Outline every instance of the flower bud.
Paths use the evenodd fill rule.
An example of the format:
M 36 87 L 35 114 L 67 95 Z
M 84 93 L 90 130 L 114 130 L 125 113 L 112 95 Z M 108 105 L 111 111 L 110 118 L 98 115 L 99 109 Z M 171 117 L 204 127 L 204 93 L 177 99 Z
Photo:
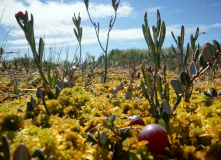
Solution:
M 19 11 L 16 15 L 16 17 L 20 18 L 21 20 L 25 20 L 25 14 L 21 11 Z

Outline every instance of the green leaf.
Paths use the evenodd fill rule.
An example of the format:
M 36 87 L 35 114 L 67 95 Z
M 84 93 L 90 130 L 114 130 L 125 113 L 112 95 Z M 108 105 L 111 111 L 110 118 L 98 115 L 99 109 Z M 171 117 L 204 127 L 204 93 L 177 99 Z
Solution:
M 207 62 L 204 60 L 203 55 L 204 54 L 200 54 L 199 58 L 199 62 L 200 66 L 204 68 L 205 67 L 207 66 Z
M 33 96 L 31 96 L 31 100 L 30 101 L 32 106 L 34 107 L 36 104 L 36 102 Z
M 112 127 L 112 123 L 107 119 L 103 119 L 103 125 L 107 128 L 108 128 Z
M 41 66 L 43 54 L 44 48 L 44 43 L 42 38 L 40 38 L 39 41 L 39 48 L 38 55 L 39 53 L 38 58 L 38 62 Z
M 117 11 L 120 1 L 118 1 L 115 6 L 115 11 Z
M 101 145 L 105 146 L 107 149 L 108 145 L 108 140 L 107 136 L 105 132 L 101 132 L 99 141 Z
M 50 73 L 51 73 L 50 70 L 51 72 L 50 64 L 47 68 L 47 72 L 49 83 L 50 86 L 52 86 L 52 79 Z
M 190 75 L 192 78 L 196 76 L 197 74 L 197 70 L 196 65 L 194 61 L 192 61 L 190 65 L 190 70 L 189 68 L 190 72 Z
M 159 74 L 157 77 L 157 88 L 161 97 L 162 97 L 162 93 L 163 91 L 162 87 L 161 78 Z
M 81 43 L 82 35 L 83 31 L 81 30 L 83 30 L 81 26 L 79 32 L 79 40 Z
M 160 52 L 161 49 L 165 39 L 166 33 L 166 28 L 165 23 L 163 20 L 162 22 L 160 35 L 158 48 L 160 49 L 160 50 L 158 50 L 159 54 Z
M 145 88 L 143 80 L 141 80 L 141 87 L 144 94 L 145 98 L 149 99 L 148 92 L 147 94 L 147 89 Z
M 37 158 L 40 160 L 45 160 L 43 152 L 39 149 L 36 149 L 32 155 L 32 157 Z
M 213 65 L 209 64 L 207 65 L 200 71 L 200 75 L 201 75 L 207 71 L 207 70 Z
M 169 101 L 169 84 L 167 83 L 165 84 L 164 93 L 164 98 L 168 103 Z
M 151 57 L 152 63 L 156 64 L 156 57 L 155 48 L 152 38 L 150 31 L 150 29 L 148 25 L 146 28 L 145 36 L 144 34 L 148 47 L 150 54 L 151 52 Z
M 52 86 L 50 87 L 55 88 L 55 86 L 57 82 L 58 78 L 58 74 L 53 74 L 52 81 L 52 85 L 51 83 Z
M 161 109 L 162 107 L 167 114 L 171 113 L 171 108 L 169 104 L 166 100 L 163 100 L 161 104 Z
M 98 140 L 90 133 L 88 131 L 87 135 L 90 140 L 95 144 L 97 144 Z
M 146 11 L 144 17 L 145 27 L 149 26 L 148 25 L 147 13 Z
M 15 95 L 18 95 L 19 93 L 18 86 L 18 82 L 17 78 L 15 78 L 14 91 Z
M 193 38 L 193 34 L 192 33 L 190 37 L 191 47 L 193 51 L 195 47 L 195 39 Z
M 179 94 L 183 95 L 184 91 L 184 89 L 181 82 L 177 80 L 171 80 L 170 82 L 173 88 L 178 95 L 181 95 Z
M 213 43 L 215 47 L 217 51 L 218 49 L 220 51 L 221 50 L 220 45 L 214 38 Z
M 175 111 L 179 103 L 181 102 L 182 96 L 177 96 L 174 106 L 172 112 L 172 114 L 174 110 Z
M 187 63 L 189 56 L 189 43 L 187 43 L 187 48 L 185 57 L 184 62 L 184 66 L 188 65 L 187 64 Z
M 181 44 L 181 38 L 182 37 L 178 36 L 178 43 L 177 47 L 179 50 L 180 55 L 181 53 L 181 57 L 183 57 L 183 50 Z
M 160 105 L 159 102 L 157 95 L 157 90 L 155 88 L 154 93 L 154 98 L 155 106 L 157 106 L 159 108 Z
M 189 103 L 189 99 L 191 98 L 193 87 L 193 82 L 190 82 L 192 83 L 188 85 L 188 88 L 186 88 L 184 96 L 184 101 L 187 103 Z
M 152 27 L 153 36 L 155 44 L 157 41 L 157 40 L 158 34 L 157 36 L 158 32 L 157 27 L 156 28 L 154 24 Z
M 112 124 L 112 126 L 115 119 L 115 114 L 112 114 L 109 120 Z
M 13 155 L 13 160 L 30 160 L 30 157 L 27 149 L 25 145 L 24 144 L 20 144 L 16 149 Z
M 183 72 L 180 72 L 179 76 L 180 82 L 183 83 L 181 84 L 185 86 L 189 85 L 190 82 L 190 80 L 191 82 L 190 77 L 186 72 L 182 71 Z
M 42 89 L 41 88 L 37 88 L 36 96 L 39 98 L 43 97 L 42 96 Z
M 89 4 L 89 0 L 84 0 L 85 5 L 87 10 L 88 10 Z
M 55 87 L 56 95 L 58 96 L 61 90 L 58 86 Z
M 160 119 L 158 123 L 160 125 L 165 129 L 166 129 L 166 122 L 162 119 Z
M 57 85 L 59 88 L 63 88 L 64 86 L 64 82 L 59 79 L 57 81 Z
M 156 59 L 157 69 L 159 70 L 161 66 L 160 65 L 160 53 L 156 55 Z
M 126 93 L 125 99 L 131 99 L 132 97 L 132 90 L 128 90 Z
M 197 27 L 194 39 L 196 41 L 198 39 L 199 33 L 199 27 Z
M 35 42 L 34 35 L 34 31 L 33 27 L 34 19 L 32 13 L 31 15 L 31 19 L 28 23 L 28 31 L 29 41 L 31 48 L 34 48 L 32 49 L 36 52 L 33 54 L 36 54 L 37 56 Z
M 1 141 L 0 149 L 0 153 L 2 153 L 4 154 L 0 154 L 0 159 L 3 160 L 10 160 L 10 150 L 7 138 L 5 135 L 3 135 Z
M 182 24 L 181 31 L 181 35 L 180 42 L 181 54 L 183 51 L 184 39 L 185 31 L 184 26 Z
M 79 43 L 80 41 L 79 36 L 75 28 L 74 27 L 74 32 L 76 37 L 78 41 Z
M 27 106 L 26 111 L 33 111 L 34 109 L 31 103 L 32 102 L 27 102 Z
M 198 47 L 195 52 L 194 57 L 194 62 L 196 62 L 198 57 L 199 57 L 199 52 L 200 54 L 199 49 L 199 47 Z
M 163 112 L 162 117 L 162 118 L 167 124 L 169 121 L 169 115 L 165 112 Z
M 157 38 L 159 35 L 160 27 L 162 30 L 161 23 L 161 19 L 159 10 L 157 8 L 157 28 L 158 32 L 157 33 Z
M 178 45 L 178 43 L 175 37 L 173 32 L 171 31 L 172 36 L 176 44 Z
M 26 31 L 23 25 L 21 20 L 20 19 L 20 18 L 15 16 L 16 20 L 20 27 L 24 32 Z
M 212 44 L 208 43 L 206 43 L 203 48 L 203 49 L 202 53 L 204 61 L 206 62 L 213 63 L 214 59 L 213 60 L 216 49 Z
M 142 63 L 142 71 L 145 83 L 147 85 L 148 89 L 150 88 L 150 84 L 151 82 L 149 77 L 147 73 L 144 65 Z

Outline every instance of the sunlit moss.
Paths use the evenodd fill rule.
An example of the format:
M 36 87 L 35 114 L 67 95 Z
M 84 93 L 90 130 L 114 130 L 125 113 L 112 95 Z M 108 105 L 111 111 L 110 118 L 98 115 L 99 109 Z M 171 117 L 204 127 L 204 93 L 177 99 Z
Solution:
M 155 159 L 156 155 L 152 156 L 147 150 L 145 144 L 138 141 L 137 136 L 142 128 L 142 126 L 134 126 L 130 128 L 125 137 L 116 137 L 113 131 L 103 126 L 103 120 L 115 114 L 115 119 L 114 124 L 117 132 L 121 133 L 129 126 L 127 118 L 132 115 L 140 115 L 143 119 L 146 125 L 152 123 L 156 123 L 155 119 L 151 116 L 149 103 L 144 97 L 137 101 L 137 97 L 141 92 L 141 90 L 133 90 L 134 99 L 124 100 L 125 94 L 124 90 L 119 91 L 114 98 L 106 98 L 107 94 L 111 95 L 111 89 L 119 85 L 118 75 L 110 73 L 115 78 L 104 84 L 97 83 L 93 86 L 94 92 L 98 93 L 97 98 L 90 90 L 86 91 L 84 87 L 78 86 L 71 88 L 64 88 L 57 99 L 50 100 L 46 98 L 46 103 L 52 116 L 48 116 L 42 102 L 36 106 L 33 112 L 29 113 L 26 112 L 26 104 L 31 98 L 22 97 L 11 102 L 6 102 L 0 105 L 0 124 L 1 130 L 0 135 L 5 134 L 8 138 L 10 143 L 11 155 L 20 143 L 24 143 L 31 154 L 37 148 L 42 150 L 47 160 L 50 155 L 55 155 L 59 160 L 82 159 L 103 159 L 107 160 L 112 158 L 115 144 L 119 144 L 120 155 L 124 159 Z M 221 141 L 221 108 L 219 96 L 213 99 L 209 99 L 202 94 L 198 94 L 198 90 L 205 91 L 212 85 L 197 85 L 198 88 L 194 90 L 189 104 L 182 100 L 178 106 L 167 125 L 167 130 L 169 141 L 168 148 L 157 158 L 168 159 L 172 158 L 183 159 L 204 159 L 207 154 L 207 157 L 218 154 Z M 109 141 L 109 145 L 106 150 L 97 144 L 93 144 L 85 134 L 89 132 L 98 138 L 98 130 L 101 132 L 105 131 Z M 170 85 L 170 107 L 174 105 L 177 96 Z M 21 108 L 26 113 L 17 112 L 17 108 Z M 125 81 L 130 82 L 129 75 L 127 74 Z M 99 82 L 99 79 L 91 79 L 92 82 Z M 78 85 L 85 85 L 79 81 Z M 135 83 L 140 85 L 140 80 Z M 158 97 L 160 102 L 162 98 Z
M 50 125 L 49 121 L 50 117 L 46 114 L 39 114 L 39 115 L 34 117 L 32 121 L 34 125 L 35 124 L 37 126 L 42 126 L 43 128 L 50 127 Z
M 56 115 L 57 114 L 60 116 L 64 115 L 63 114 L 63 112 L 64 106 L 61 105 L 58 100 L 52 99 L 54 100 L 47 100 L 47 106 L 49 110 L 51 113 L 52 114 Z

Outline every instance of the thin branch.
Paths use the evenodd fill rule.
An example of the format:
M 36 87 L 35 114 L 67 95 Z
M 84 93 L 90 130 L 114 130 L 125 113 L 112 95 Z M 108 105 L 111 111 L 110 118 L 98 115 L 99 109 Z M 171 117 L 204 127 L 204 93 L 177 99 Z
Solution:
M 22 96 L 26 96 L 26 94 L 24 93 L 22 94 L 13 96 L 9 96 L 0 101 L 0 103 L 2 103 L 6 101 L 6 100 L 11 98 L 14 99 Z
M 7 4 L 7 2 L 4 8 L 3 12 L 0 19 L 0 24 L 3 17 Z

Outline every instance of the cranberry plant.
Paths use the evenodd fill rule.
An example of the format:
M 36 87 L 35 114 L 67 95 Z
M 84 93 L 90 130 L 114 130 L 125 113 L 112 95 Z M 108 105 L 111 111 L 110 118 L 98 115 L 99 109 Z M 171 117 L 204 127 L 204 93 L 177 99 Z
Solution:
M 144 16 L 143 33 L 149 49 L 151 56 L 151 60 L 153 65 L 153 69 L 146 69 L 144 65 L 142 65 L 142 69 L 144 80 L 141 81 L 141 84 L 144 95 L 149 102 L 150 103 L 152 116 L 155 118 L 157 123 L 168 123 L 170 118 L 180 102 L 182 98 L 188 103 L 191 97 L 193 88 L 193 81 L 198 77 L 207 71 L 214 63 L 218 57 L 221 53 L 219 43 L 215 40 L 213 40 L 214 45 L 207 43 L 204 45 L 202 53 L 200 55 L 199 52 L 199 46 L 196 50 L 191 63 L 189 69 L 187 69 L 187 61 L 189 54 L 189 44 L 187 44 L 187 50 L 184 58 L 184 50 L 183 46 L 184 42 L 184 26 L 181 27 L 181 36 L 179 36 L 177 41 L 172 31 L 172 35 L 177 45 L 177 49 L 176 51 L 172 45 L 173 52 L 176 54 L 178 61 L 178 65 L 181 71 L 179 75 L 179 80 L 171 80 L 170 83 L 175 91 L 177 97 L 172 110 L 169 104 L 169 83 L 166 79 L 165 72 L 164 68 L 164 76 L 163 80 L 159 74 L 160 67 L 161 69 L 160 60 L 161 48 L 163 44 L 165 38 L 166 32 L 166 27 L 164 21 L 161 22 L 160 12 L 157 9 L 157 26 L 154 25 L 152 26 L 153 38 L 152 38 L 147 18 L 147 11 Z M 191 35 L 191 43 L 192 49 L 195 49 L 195 43 L 199 35 L 199 28 L 197 28 L 195 36 Z M 198 70 L 196 63 L 198 55 L 199 55 L 199 63 L 200 67 Z M 158 94 L 159 94 L 161 99 L 161 104 L 160 102 Z
M 51 70 L 50 66 L 48 66 L 47 71 L 47 79 L 46 76 L 43 72 L 42 66 L 43 64 L 42 60 L 44 48 L 44 43 L 42 38 L 39 39 L 39 43 L 38 52 L 36 50 L 36 46 L 35 42 L 33 25 L 34 23 L 34 18 L 32 14 L 31 15 L 31 20 L 29 20 L 28 14 L 27 10 L 24 15 L 21 11 L 14 15 L 19 25 L 24 32 L 26 38 L 31 48 L 36 66 L 37 66 L 40 76 L 43 81 L 42 86 L 43 90 L 40 88 L 37 89 L 37 93 L 36 94 L 39 100 L 36 104 L 36 101 L 35 103 L 33 97 L 30 103 L 27 103 L 27 112 L 32 112 L 37 105 L 42 101 L 46 111 L 49 116 L 50 116 L 50 112 L 47 107 L 46 105 L 45 98 L 46 94 L 49 99 L 56 99 L 59 95 L 62 89 L 66 87 L 72 88 L 74 86 L 78 76 L 74 76 L 74 72 L 76 71 L 76 67 L 74 66 L 68 70 L 66 71 L 68 76 L 68 79 L 66 79 L 66 75 L 62 80 L 58 79 L 59 77 L 58 71 L 56 71 L 51 77 Z M 73 21 L 77 29 L 77 32 L 75 28 L 74 31 L 78 40 L 80 47 L 81 45 L 82 29 L 80 26 L 81 19 L 79 14 L 78 18 L 74 15 Z M 14 86 L 15 87 L 15 91 L 18 95 L 17 83 L 16 82 Z M 55 90 L 54 92 L 52 91 Z
M 79 61 L 81 62 L 79 62 L 82 68 L 82 80 L 83 78 L 83 71 L 82 56 L 81 58 L 82 54 L 82 48 L 81 43 L 83 30 L 81 26 L 81 19 L 80 14 L 79 12 L 78 17 L 76 17 L 75 13 L 73 18 L 72 16 L 72 19 L 75 26 L 74 31 L 74 32 L 79 44 L 80 54 L 80 59 Z
M 162 119 L 166 122 L 170 121 L 169 120 L 169 115 L 171 111 L 171 109 L 169 103 L 169 84 L 166 80 L 165 71 L 164 69 L 164 78 L 162 79 L 159 73 L 161 67 L 160 62 L 161 50 L 166 34 L 166 26 L 164 21 L 161 21 L 160 13 L 158 9 L 157 12 L 157 26 L 154 25 L 152 26 L 153 38 L 152 38 L 146 12 L 144 16 L 144 23 L 142 26 L 144 37 L 148 46 L 151 58 L 151 63 L 152 61 L 153 68 L 146 69 L 144 65 L 142 63 L 142 69 L 144 80 L 141 81 L 141 85 L 145 98 L 148 100 L 151 107 L 151 113 L 154 118 L 155 118 L 157 123 L 161 119 Z M 160 104 L 159 100 L 158 95 L 159 93 L 162 101 Z

